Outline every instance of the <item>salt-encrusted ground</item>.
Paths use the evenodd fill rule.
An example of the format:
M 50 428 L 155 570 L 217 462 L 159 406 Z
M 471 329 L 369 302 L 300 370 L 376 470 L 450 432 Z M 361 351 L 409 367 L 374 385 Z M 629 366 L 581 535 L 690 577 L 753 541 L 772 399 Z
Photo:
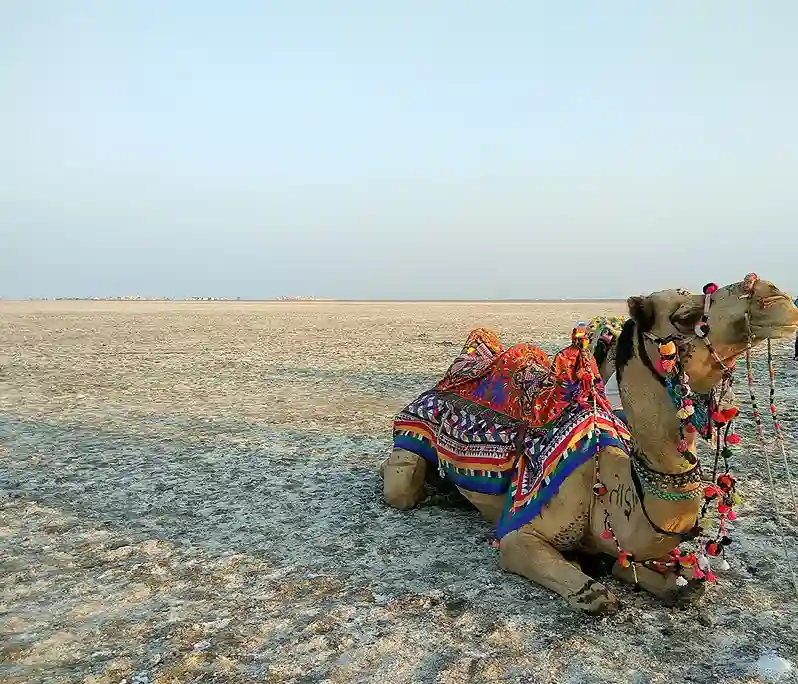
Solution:
M 552 352 L 564 344 L 573 321 L 620 310 L 620 305 L 538 304 L 0 304 L 0 320 L 0 682 L 391 682 L 722 682 L 796 681 L 791 664 L 798 661 L 798 614 L 770 512 L 763 458 L 748 439 L 737 469 L 745 501 L 736 529 L 731 564 L 699 608 L 680 613 L 610 581 L 625 603 L 619 615 L 598 621 L 575 614 L 557 596 L 498 569 L 490 529 L 475 513 L 450 501 L 433 500 L 414 512 L 400 513 L 382 504 L 376 467 L 389 451 L 391 415 L 440 376 L 473 326 L 496 326 L 508 341 L 537 341 Z M 780 410 L 792 443 L 798 438 L 797 372 L 788 342 L 777 347 Z M 790 516 L 786 530 L 793 560 L 798 554 L 795 519 Z M 782 508 L 790 509 L 781 464 L 776 465 Z M 761 356 L 757 357 L 757 375 L 765 379 Z

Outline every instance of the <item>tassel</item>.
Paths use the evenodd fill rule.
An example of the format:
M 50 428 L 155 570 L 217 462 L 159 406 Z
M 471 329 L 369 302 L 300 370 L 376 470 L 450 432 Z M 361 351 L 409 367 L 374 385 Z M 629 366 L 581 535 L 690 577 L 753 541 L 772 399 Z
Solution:
M 730 569 L 730 565 L 726 559 L 723 559 L 720 565 L 720 569 L 723 571 L 727 571 Z
M 704 572 L 697 566 L 695 566 L 693 570 L 693 578 L 696 579 L 703 579 L 705 576 Z

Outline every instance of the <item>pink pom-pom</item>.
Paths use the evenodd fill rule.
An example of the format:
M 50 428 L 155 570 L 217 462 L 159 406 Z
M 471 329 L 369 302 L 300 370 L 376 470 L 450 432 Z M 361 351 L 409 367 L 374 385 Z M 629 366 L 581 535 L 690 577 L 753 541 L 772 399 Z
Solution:
M 743 282 L 743 288 L 745 292 L 750 293 L 753 289 L 755 285 L 759 278 L 757 274 L 752 272 L 752 273 L 747 274 Z
M 730 509 L 727 515 L 727 519 L 730 521 L 735 521 L 737 518 L 736 512 L 734 510 Z
M 707 570 L 705 578 L 707 582 L 713 582 L 717 581 L 715 576 L 711 570 Z
M 608 528 L 604 530 L 600 536 L 603 539 L 611 539 L 613 535 L 611 529 Z
M 675 366 L 674 360 L 660 359 L 656 363 L 656 367 L 659 373 L 664 374 L 670 374 L 673 370 Z
M 681 453 L 682 453 L 688 450 L 688 444 L 686 440 L 684 439 L 680 439 L 677 444 L 677 450 Z
M 726 440 L 727 444 L 732 445 L 737 445 L 741 442 L 741 438 L 740 435 L 736 434 L 729 434 Z
M 703 579 L 705 576 L 704 572 L 699 568 L 697 564 L 696 564 L 693 569 L 693 578 L 696 579 Z

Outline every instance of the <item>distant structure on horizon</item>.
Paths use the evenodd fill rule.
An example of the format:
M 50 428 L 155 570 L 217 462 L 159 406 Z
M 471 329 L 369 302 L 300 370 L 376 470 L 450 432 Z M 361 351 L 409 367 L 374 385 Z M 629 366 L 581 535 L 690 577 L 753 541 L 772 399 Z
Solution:
M 277 297 L 277 301 L 316 301 L 318 298 L 311 296 L 281 296 Z

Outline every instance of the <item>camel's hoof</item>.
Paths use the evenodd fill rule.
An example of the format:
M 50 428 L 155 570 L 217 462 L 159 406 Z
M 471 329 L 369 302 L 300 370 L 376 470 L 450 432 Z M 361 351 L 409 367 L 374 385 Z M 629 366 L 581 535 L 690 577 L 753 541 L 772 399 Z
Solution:
M 577 592 L 569 598 L 569 604 L 574 608 L 592 615 L 599 615 L 613 613 L 620 609 L 620 604 L 617 598 L 602 584 L 598 582 L 590 580 Z

